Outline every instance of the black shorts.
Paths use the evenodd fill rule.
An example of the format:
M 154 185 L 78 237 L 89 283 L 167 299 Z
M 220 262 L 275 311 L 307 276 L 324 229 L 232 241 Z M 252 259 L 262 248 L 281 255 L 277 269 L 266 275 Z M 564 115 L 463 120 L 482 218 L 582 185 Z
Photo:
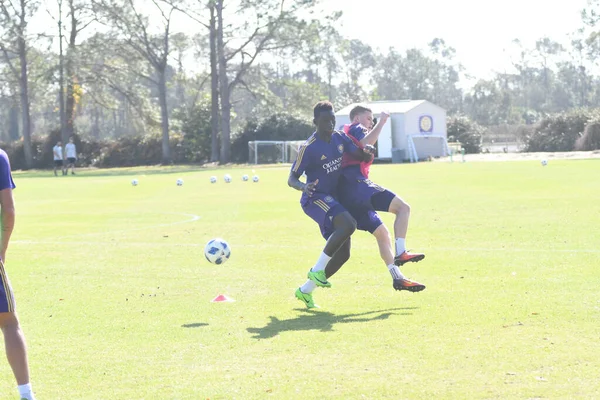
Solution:
M 60 167 L 63 166 L 63 160 L 54 160 L 54 164 L 56 167 Z
M 75 164 L 76 160 L 76 158 L 70 157 L 68 158 L 67 159 L 69 164 Z

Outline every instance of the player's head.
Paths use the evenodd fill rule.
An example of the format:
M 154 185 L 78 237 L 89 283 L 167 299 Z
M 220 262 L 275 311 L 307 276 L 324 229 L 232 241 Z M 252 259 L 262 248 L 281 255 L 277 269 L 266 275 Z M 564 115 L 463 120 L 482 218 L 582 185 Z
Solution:
M 56 145 L 58 146 L 62 146 L 62 142 L 59 140 Z
M 72 135 L 69 139 L 70 144 L 71 143 L 74 143 L 74 138 Z
M 313 121 L 317 128 L 317 132 L 322 133 L 328 134 L 332 134 L 335 126 L 335 115 L 334 108 L 331 102 L 327 101 L 321 101 L 315 105 L 314 110 L 314 119 Z
M 360 105 L 356 105 L 351 111 L 349 116 L 352 123 L 359 123 L 368 129 L 372 129 L 374 125 L 373 118 L 373 114 L 371 109 Z

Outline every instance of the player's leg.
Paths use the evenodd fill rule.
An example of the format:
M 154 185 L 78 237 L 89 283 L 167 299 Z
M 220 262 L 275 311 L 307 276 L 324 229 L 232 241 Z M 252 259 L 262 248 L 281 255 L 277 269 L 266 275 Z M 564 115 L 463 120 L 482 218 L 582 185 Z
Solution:
M 425 289 L 425 286 L 417 282 L 412 281 L 406 278 L 401 272 L 398 266 L 394 262 L 394 255 L 389 231 L 380 218 L 377 212 L 371 209 L 363 208 L 351 208 L 352 214 L 356 219 L 358 229 L 370 232 L 376 238 L 381 258 L 392 276 L 394 289 L 399 290 L 409 290 L 415 292 Z
M 379 247 L 380 255 L 392 277 L 393 281 L 393 288 L 396 290 L 407 290 L 413 292 L 418 292 L 425 289 L 425 285 L 409 279 L 404 276 L 397 265 L 394 262 L 394 258 L 389 231 L 382 223 L 373 233 L 377 241 Z
M 348 238 L 327 264 L 325 271 L 325 276 L 327 279 L 334 275 L 350 258 L 351 238 Z M 308 279 L 301 287 L 297 289 L 295 294 L 297 298 L 305 303 L 308 308 L 319 308 L 312 297 L 312 293 L 316 288 L 317 286 L 313 280 Z
M 339 250 L 356 229 L 356 222 L 349 212 L 344 209 L 341 205 L 337 204 L 332 214 L 328 215 L 328 220 L 331 216 L 332 227 L 332 232 L 329 236 L 326 244 L 317 262 L 307 274 L 308 278 L 314 282 L 317 286 L 324 287 L 331 287 L 331 283 L 327 279 L 325 272 L 325 268 L 332 258 L 335 253 Z
M 344 243 L 341 247 L 334 255 L 327 265 L 325 269 L 326 278 L 330 278 L 332 276 L 349 260 L 351 251 L 351 236 Z
M 326 275 L 325 269 L 335 254 L 344 244 L 352 234 L 356 228 L 356 222 L 344 207 L 340 205 L 337 201 L 330 196 L 312 199 L 303 206 L 303 211 L 319 224 L 322 235 L 328 241 L 314 266 L 310 269 L 307 275 L 308 279 L 301 287 L 297 289 L 295 295 L 299 300 L 303 301 L 308 308 L 312 308 L 317 307 L 312 298 L 312 292 L 317 286 L 324 287 L 331 287 Z
M 7 359 L 17 382 L 19 392 L 22 399 L 31 400 L 35 400 L 29 381 L 29 371 L 25 338 L 20 326 L 15 311 L 15 303 L 11 287 L 2 265 L 0 262 L 0 274 L 2 278 L 0 281 L 0 328 L 3 334 Z
M 383 191 L 373 194 L 371 198 L 371 204 L 376 211 L 385 211 L 395 214 L 394 226 L 395 248 L 396 251 L 395 264 L 400 266 L 408 262 L 417 262 L 423 260 L 425 255 L 421 253 L 411 253 L 406 250 L 406 239 L 410 214 L 410 206 L 403 200 L 389 190 L 383 190 Z

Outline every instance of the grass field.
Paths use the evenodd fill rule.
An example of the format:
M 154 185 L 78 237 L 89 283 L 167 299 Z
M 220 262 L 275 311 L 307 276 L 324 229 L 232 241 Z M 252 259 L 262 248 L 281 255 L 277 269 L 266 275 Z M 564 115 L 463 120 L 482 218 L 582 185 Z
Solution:
M 28 342 L 33 385 L 39 400 L 88 399 L 537 399 L 599 398 L 598 359 L 600 352 L 600 160 L 554 160 L 545 168 L 536 161 L 514 162 L 421 163 L 414 165 L 377 165 L 372 168 L 372 179 L 402 195 L 413 207 L 407 247 L 428 254 L 423 262 L 403 267 L 404 274 L 428 285 L 422 293 L 394 292 L 388 271 L 379 259 L 374 238 L 361 231 L 353 236 L 353 257 L 333 279 L 330 290 L 316 289 L 315 299 L 323 308 L 309 312 L 292 296 L 324 245 L 316 225 L 300 211 L 299 193 L 286 186 L 288 167 L 257 168 L 260 183 L 241 182 L 241 174 L 252 174 L 251 167 L 213 170 L 175 169 L 146 169 L 83 171 L 77 176 L 54 177 L 49 173 L 16 173 L 17 222 L 6 264 L 16 296 L 19 313 Z M 232 258 L 223 266 L 210 265 L 204 258 L 203 245 L 216 235 L 225 238 L 233 248 Z M 0 399 L 16 398 L 15 384 L 6 360 L 0 363 Z M 234 303 L 210 303 L 220 293 L 236 299 Z M 235 180 L 225 185 L 221 178 L 229 172 Z M 219 175 L 220 182 L 210 185 L 209 175 Z M 137 188 L 129 185 L 132 178 L 140 179 Z M 174 185 L 181 176 L 185 186 Z

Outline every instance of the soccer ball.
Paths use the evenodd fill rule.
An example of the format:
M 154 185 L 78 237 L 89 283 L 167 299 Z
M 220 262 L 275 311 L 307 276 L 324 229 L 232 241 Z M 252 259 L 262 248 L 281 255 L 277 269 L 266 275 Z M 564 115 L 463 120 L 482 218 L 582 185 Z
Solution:
M 548 163 L 549 162 L 545 159 L 541 160 L 541 162 L 542 166 L 546 166 Z
M 215 183 L 217 182 L 217 177 L 215 176 L 211 176 L 210 178 L 210 182 L 214 184 Z
M 230 183 L 232 181 L 232 177 L 228 174 L 224 175 L 224 180 L 226 183 Z
M 229 245 L 224 240 L 219 238 L 216 238 L 211 240 L 206 244 L 205 249 L 205 256 L 208 261 L 214 264 L 220 265 L 224 263 L 230 258 L 231 252 Z
M 177 185 L 178 186 L 182 186 L 184 182 L 182 179 L 177 179 L 176 183 Z
M 243 175 L 242 178 L 243 181 L 247 181 L 249 180 L 249 176 L 247 175 Z
M 138 181 L 137 179 L 133 179 L 131 182 L 132 186 L 136 186 L 138 185 Z
M 252 179 L 255 183 L 259 181 L 259 177 L 256 175 L 254 175 Z

